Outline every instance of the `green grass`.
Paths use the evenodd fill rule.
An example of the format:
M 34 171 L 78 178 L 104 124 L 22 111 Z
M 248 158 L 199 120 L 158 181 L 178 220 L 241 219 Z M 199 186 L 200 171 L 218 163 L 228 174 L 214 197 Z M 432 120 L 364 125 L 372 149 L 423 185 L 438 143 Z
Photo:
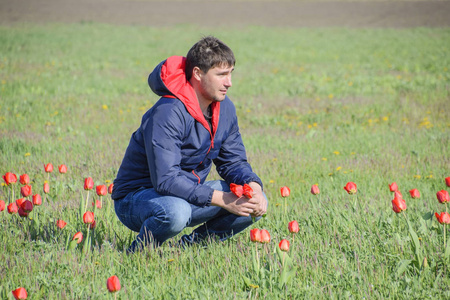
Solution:
M 0 173 L 30 174 L 34 191 L 40 192 L 46 176 L 43 163 L 67 164 L 68 174 L 52 173 L 49 180 L 51 191 L 41 207 L 35 208 L 33 220 L 21 219 L 4 211 L 0 213 L 0 298 L 11 298 L 11 290 L 25 286 L 31 299 L 101 299 L 107 296 L 106 279 L 116 273 L 123 287 L 117 296 L 122 299 L 216 299 L 389 298 L 449 298 L 449 260 L 443 249 L 443 227 L 430 214 L 446 210 L 436 199 L 436 192 L 445 188 L 444 177 L 450 176 L 450 54 L 450 29 L 409 29 L 298 29 L 253 27 L 208 29 L 186 25 L 167 28 L 152 28 L 85 23 L 44 25 L 24 24 L 0 28 Z M 104 198 L 104 207 L 96 212 L 98 219 L 93 250 L 85 255 L 80 250 L 66 251 L 66 242 L 77 231 L 86 231 L 80 220 L 78 207 L 85 194 L 82 183 L 85 177 L 92 176 L 96 184 L 110 183 L 114 178 L 131 135 L 139 125 L 142 114 L 159 99 L 147 87 L 147 77 L 157 63 L 171 55 L 185 55 L 192 44 L 205 34 L 215 34 L 235 51 L 237 63 L 230 95 L 238 110 L 241 130 L 253 168 L 262 177 L 270 203 L 267 217 L 254 226 L 270 230 L 272 240 L 266 249 L 258 247 L 263 271 L 255 268 L 252 257 L 253 246 L 247 231 L 223 243 L 211 243 L 207 249 L 198 247 L 182 250 L 166 246 L 129 257 L 122 253 L 134 235 L 116 220 L 109 197 Z M 397 182 L 408 204 L 406 214 L 419 238 L 419 254 L 428 258 L 428 268 L 407 261 L 416 259 L 414 239 L 403 216 L 393 213 L 388 183 Z M 283 237 L 291 240 L 290 259 L 295 276 L 284 286 L 279 285 L 281 262 L 275 250 Z M 287 214 L 278 189 L 285 184 L 291 188 Z M 286 225 L 295 218 L 301 229 L 293 242 Z M 351 197 L 342 188 L 349 180 L 358 184 L 358 193 Z M 54 223 L 60 217 L 69 224 L 59 233 Z M 410 199 L 407 191 L 418 188 L 422 195 L 420 199 Z M 308 193 L 312 184 L 318 184 L 321 192 L 317 197 Z M 8 200 L 9 187 L 2 186 L 0 199 Z M 210 179 L 218 178 L 214 171 Z

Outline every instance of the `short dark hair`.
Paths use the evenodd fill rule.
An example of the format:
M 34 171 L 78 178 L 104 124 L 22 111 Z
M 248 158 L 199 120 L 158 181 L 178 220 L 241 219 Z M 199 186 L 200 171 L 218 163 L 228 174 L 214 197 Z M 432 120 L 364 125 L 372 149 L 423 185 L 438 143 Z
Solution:
M 234 55 L 232 51 L 228 46 L 218 39 L 212 36 L 204 37 L 194 45 L 192 47 L 188 52 L 186 58 L 186 63 L 185 67 L 186 79 L 189 81 L 192 75 L 192 71 L 196 66 L 206 74 L 211 68 L 224 64 L 230 66 L 235 66 L 235 59 Z

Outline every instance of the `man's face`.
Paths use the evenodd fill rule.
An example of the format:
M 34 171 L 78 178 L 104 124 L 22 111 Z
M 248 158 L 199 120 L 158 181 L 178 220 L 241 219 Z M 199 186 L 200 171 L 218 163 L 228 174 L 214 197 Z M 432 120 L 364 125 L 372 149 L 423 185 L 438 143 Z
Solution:
M 206 73 L 201 72 L 200 81 L 201 90 L 200 92 L 203 98 L 208 101 L 215 102 L 220 102 L 224 100 L 228 89 L 232 86 L 231 75 L 232 71 L 234 70 L 234 66 L 223 65 L 219 65 L 208 70 L 208 72 Z

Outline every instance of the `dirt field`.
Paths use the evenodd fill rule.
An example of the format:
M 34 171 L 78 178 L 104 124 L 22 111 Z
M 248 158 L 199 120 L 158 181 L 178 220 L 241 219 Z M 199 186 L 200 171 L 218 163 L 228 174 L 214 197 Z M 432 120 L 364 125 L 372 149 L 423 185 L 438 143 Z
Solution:
M 370 2 L 366 1 L 354 2 L 344 2 L 334 1 L 330 2 L 278 1 L 263 2 L 251 1 L 145 1 L 119 0 L 0 0 L 0 25 L 9 25 L 22 22 L 44 23 L 49 22 L 74 22 L 89 21 L 118 24 L 131 24 L 155 26 L 163 26 L 188 23 L 203 26 L 232 26 L 255 25 L 305 27 L 326 27 L 333 26 L 356 27 L 415 27 L 419 26 L 436 27 L 450 27 L 450 1 L 400 1 Z

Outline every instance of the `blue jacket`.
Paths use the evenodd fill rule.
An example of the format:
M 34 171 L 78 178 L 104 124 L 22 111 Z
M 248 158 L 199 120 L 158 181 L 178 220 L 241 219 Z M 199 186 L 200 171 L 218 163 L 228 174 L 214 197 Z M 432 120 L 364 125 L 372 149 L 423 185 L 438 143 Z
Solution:
M 159 101 L 143 115 L 141 125 L 133 134 L 114 183 L 112 198 L 117 201 L 130 193 L 142 187 L 155 189 L 159 194 L 177 196 L 195 205 L 203 207 L 210 204 L 213 192 L 213 188 L 203 185 L 214 161 L 218 174 L 228 183 L 244 184 L 254 181 L 262 185 L 260 178 L 255 174 L 247 161 L 246 154 L 239 130 L 235 107 L 227 96 L 222 102 L 211 103 L 212 117 L 212 133 L 209 124 L 204 117 L 201 110 L 194 90 L 186 78 L 184 70 L 185 58 L 180 56 L 172 56 L 158 65 L 150 75 L 148 81 L 150 87 L 154 93 L 161 97 Z

